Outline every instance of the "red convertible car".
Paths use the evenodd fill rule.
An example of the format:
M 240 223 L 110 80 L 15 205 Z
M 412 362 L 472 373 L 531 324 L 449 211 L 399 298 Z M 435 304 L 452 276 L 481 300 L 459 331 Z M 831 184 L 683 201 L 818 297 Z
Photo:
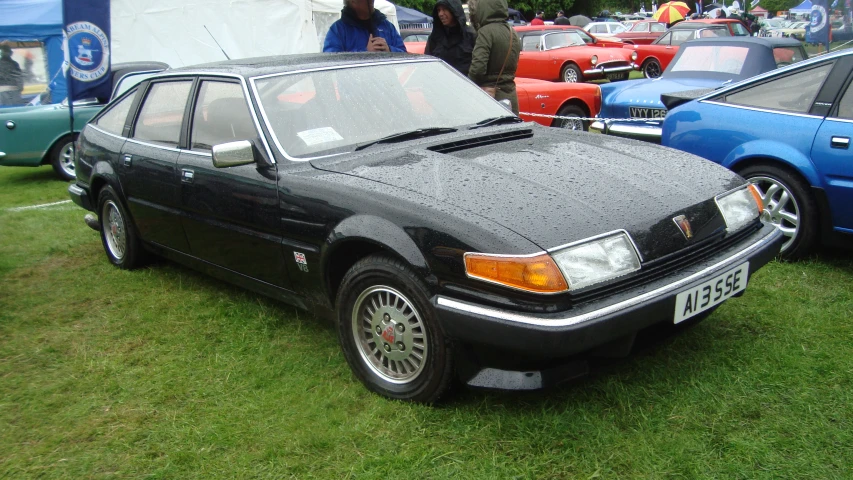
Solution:
M 667 31 L 667 27 L 666 23 L 651 20 L 646 21 L 640 21 L 633 24 L 627 31 L 612 35 L 625 43 L 640 45 L 649 45 Z
M 596 39 L 578 28 L 564 27 L 520 27 L 516 29 L 522 44 L 516 76 L 536 79 L 574 83 L 603 78 L 614 81 L 627 79 L 630 71 L 635 69 L 636 52 L 623 48 L 603 48 L 608 42 Z M 588 43 L 581 32 L 591 39 L 593 43 Z M 609 42 L 611 46 L 622 44 Z

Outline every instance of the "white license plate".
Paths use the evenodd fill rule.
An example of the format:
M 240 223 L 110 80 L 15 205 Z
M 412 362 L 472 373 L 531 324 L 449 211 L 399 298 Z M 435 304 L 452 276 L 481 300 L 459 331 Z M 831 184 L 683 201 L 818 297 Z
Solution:
M 717 305 L 745 289 L 747 285 L 749 266 L 748 261 L 703 283 L 680 293 L 676 297 L 674 317 L 674 323 L 679 323 Z

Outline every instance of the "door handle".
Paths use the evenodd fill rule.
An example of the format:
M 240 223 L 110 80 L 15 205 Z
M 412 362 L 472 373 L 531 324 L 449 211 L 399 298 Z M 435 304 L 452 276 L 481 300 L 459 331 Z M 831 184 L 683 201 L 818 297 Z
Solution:
M 123 163 L 125 167 L 131 167 L 132 163 L 132 155 L 127 155 L 126 153 L 123 158 Z
M 181 180 L 184 183 L 192 183 L 194 178 L 194 173 L 192 170 L 186 169 L 182 169 Z
M 849 137 L 831 136 L 831 148 L 844 149 L 848 149 L 850 141 Z

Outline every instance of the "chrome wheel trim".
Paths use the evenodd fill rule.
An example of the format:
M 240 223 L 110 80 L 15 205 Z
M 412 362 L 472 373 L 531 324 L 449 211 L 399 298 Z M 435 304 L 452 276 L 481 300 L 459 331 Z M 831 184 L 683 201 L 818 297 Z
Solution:
M 579 131 L 583 131 L 583 122 L 579 117 L 572 115 L 562 115 L 568 117 L 573 117 L 569 119 L 560 119 L 560 128 Z
M 409 299 L 400 292 L 390 287 L 381 285 L 371 287 L 362 292 L 354 303 L 351 320 L 352 332 L 356 347 L 361 357 L 370 370 L 383 380 L 395 384 L 406 384 L 412 382 L 424 371 L 429 353 L 429 348 L 425 326 L 419 313 Z
M 776 179 L 764 176 L 749 177 L 749 181 L 757 187 L 763 205 L 762 220 L 771 223 L 781 230 L 787 239 L 783 244 L 781 249 L 782 253 L 789 249 L 798 236 L 800 229 L 800 210 L 795 197 L 791 192 L 788 187 Z
M 126 250 L 127 235 L 125 223 L 120 210 L 113 200 L 107 200 L 104 205 L 102 212 L 103 224 L 103 231 L 109 253 L 116 259 L 120 261 L 124 258 Z
M 74 142 L 68 142 L 60 148 L 58 159 L 61 170 L 70 177 L 76 177 L 74 161 Z
M 563 76 L 563 81 L 566 83 L 578 83 L 579 81 L 578 74 L 574 68 L 568 67 L 564 69 Z
M 647 63 L 644 69 L 644 73 L 647 78 L 656 78 L 660 77 L 661 73 L 661 67 L 658 62 L 653 61 L 649 61 L 651 62 Z

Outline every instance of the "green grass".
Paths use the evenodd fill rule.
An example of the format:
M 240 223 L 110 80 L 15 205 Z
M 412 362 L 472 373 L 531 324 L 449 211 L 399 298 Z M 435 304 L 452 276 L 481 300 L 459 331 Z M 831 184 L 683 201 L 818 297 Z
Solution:
M 39 210 L 9 211 L 9 207 L 64 200 L 67 184 L 54 180 L 47 169 L 0 169 L 0 478 L 632 478 L 851 478 L 853 471 L 853 265 L 850 253 L 824 253 L 809 262 L 771 264 L 755 276 L 743 297 L 731 300 L 701 324 L 618 361 L 600 362 L 587 377 L 556 390 L 523 394 L 462 390 L 441 405 L 429 407 L 386 400 L 367 392 L 348 371 L 331 326 L 294 309 L 164 261 L 129 273 L 109 266 L 96 233 L 82 223 L 83 210 L 67 204 Z

